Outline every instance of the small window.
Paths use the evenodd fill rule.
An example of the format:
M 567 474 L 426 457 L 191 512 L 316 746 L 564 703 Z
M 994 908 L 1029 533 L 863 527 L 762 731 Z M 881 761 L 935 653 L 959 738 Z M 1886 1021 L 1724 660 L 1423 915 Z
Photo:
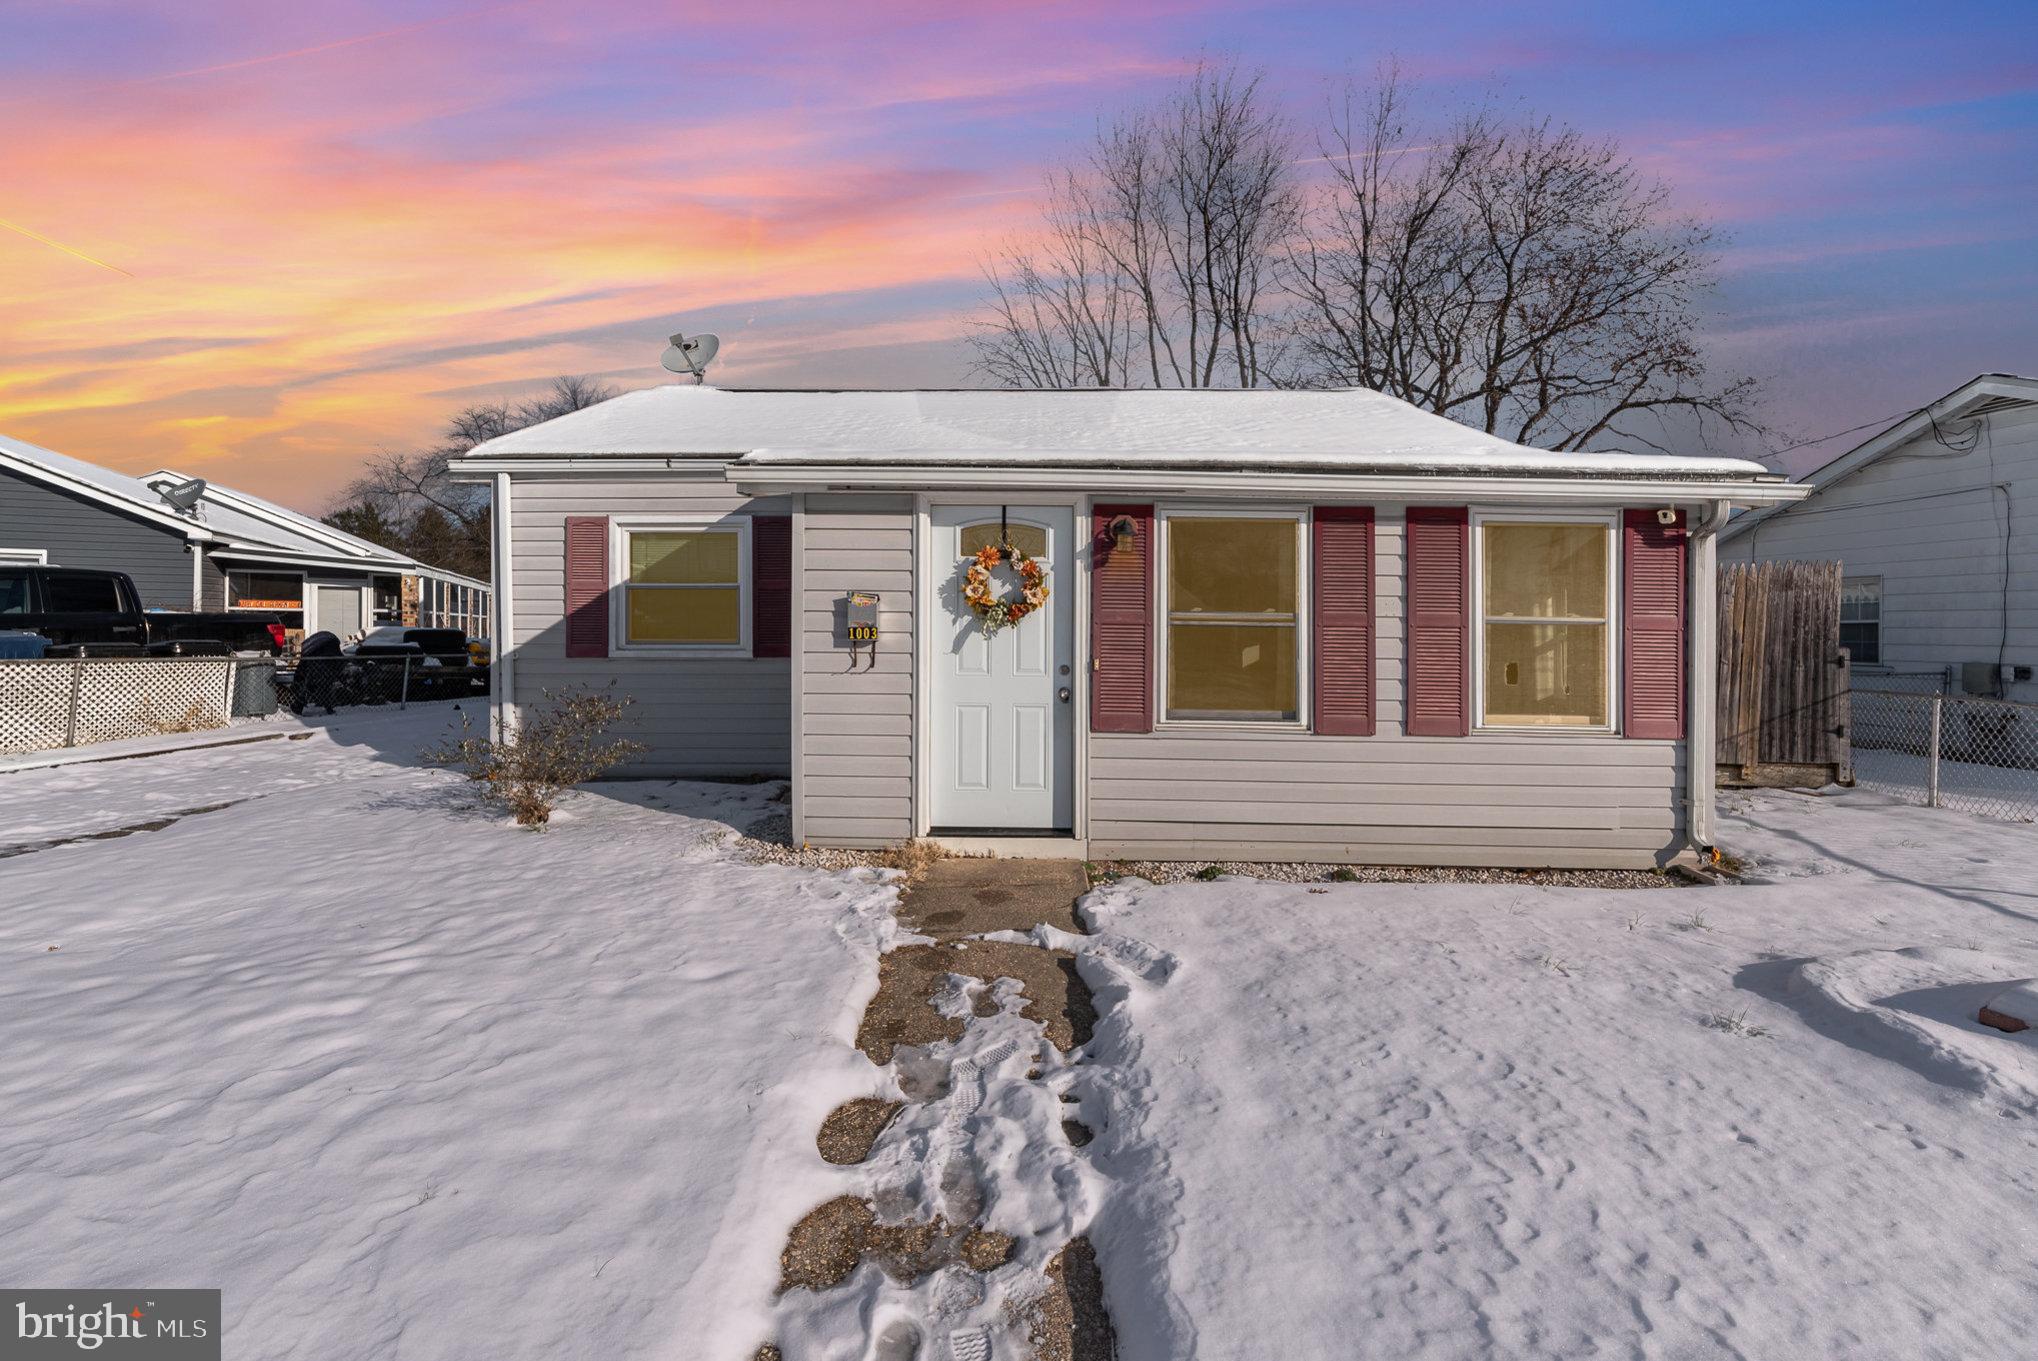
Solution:
M 737 527 L 641 529 L 624 532 L 624 636 L 628 644 L 703 647 L 740 647 L 743 643 L 743 535 Z
M 1880 665 L 1880 617 L 1882 594 L 1881 577 L 1843 578 L 1840 606 L 1840 645 L 1849 649 L 1851 665 Z
M 297 574 L 235 571 L 228 574 L 228 608 L 259 610 L 301 610 L 303 603 L 303 578 Z
M 118 613 L 122 608 L 118 586 L 114 577 L 97 575 L 73 575 L 57 573 L 44 577 L 44 587 L 49 613 Z
M 1171 515 L 1166 518 L 1166 717 L 1171 720 L 1291 722 L 1299 719 L 1301 662 L 1299 517 L 1234 517 Z
M 0 569 L 0 616 L 11 615 L 23 615 L 30 612 L 29 595 L 29 575 L 24 571 Z
M 1610 533 L 1606 522 L 1540 523 L 1488 521 L 1481 525 L 1482 578 L 1481 623 L 1483 698 L 1481 725 L 1501 727 L 1608 727 L 1610 720 Z
M 1003 546 L 1007 543 L 1022 555 L 1035 558 L 1045 557 L 1048 551 L 1046 530 L 1042 527 L 1023 523 L 1002 525 L 992 522 L 963 527 L 959 532 L 960 556 L 973 557 L 987 546 Z

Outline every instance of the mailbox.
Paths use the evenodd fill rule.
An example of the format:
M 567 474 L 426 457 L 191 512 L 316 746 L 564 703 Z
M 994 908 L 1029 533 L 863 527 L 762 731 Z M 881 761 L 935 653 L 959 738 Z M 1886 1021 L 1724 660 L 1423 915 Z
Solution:
M 850 644 L 875 643 L 878 638 L 878 619 L 879 597 L 876 593 L 852 592 L 846 597 L 846 621 L 847 639 Z

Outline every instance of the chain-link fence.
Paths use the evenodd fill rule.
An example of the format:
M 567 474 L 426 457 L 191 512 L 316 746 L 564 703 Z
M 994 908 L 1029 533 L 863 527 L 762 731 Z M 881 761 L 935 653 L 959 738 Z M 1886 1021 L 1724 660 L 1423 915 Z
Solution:
M 273 661 L 226 657 L 161 657 L 0 661 L 0 753 L 15 754 L 160 734 L 224 727 L 232 717 L 274 713 Z
M 344 655 L 301 657 L 281 672 L 282 703 L 296 712 L 332 711 L 345 707 L 407 703 L 466 698 L 488 693 L 488 669 L 472 665 L 467 652 L 442 654 Z
M 1952 673 L 1950 668 L 1909 671 L 1893 671 L 1871 670 L 1856 667 L 1852 674 L 1854 689 L 1924 694 L 1947 694 L 1951 692 Z
M 1856 783 L 1916 803 L 2018 821 L 2038 821 L 2038 705 L 1988 699 L 1857 688 L 1852 692 L 1853 760 Z

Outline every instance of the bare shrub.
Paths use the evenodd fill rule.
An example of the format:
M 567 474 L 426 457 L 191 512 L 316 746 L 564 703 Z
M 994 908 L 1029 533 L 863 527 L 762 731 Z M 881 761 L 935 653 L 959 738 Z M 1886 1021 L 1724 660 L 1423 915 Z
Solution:
M 1747 1009 L 1743 1007 L 1737 1011 L 1715 1010 L 1706 1017 L 1704 1023 L 1708 1027 L 1725 1033 L 1747 1038 L 1760 1038 L 1769 1035 L 1767 1027 L 1747 1020 Z
M 520 826 L 539 827 L 547 823 L 560 795 L 568 788 L 595 779 L 644 749 L 639 743 L 609 735 L 633 700 L 616 698 L 607 691 L 577 687 L 561 691 L 545 691 L 543 703 L 524 714 L 520 722 L 499 737 L 477 733 L 463 711 L 461 735 L 428 749 L 422 754 L 427 761 L 460 769 L 478 787 L 484 801 L 508 810 Z

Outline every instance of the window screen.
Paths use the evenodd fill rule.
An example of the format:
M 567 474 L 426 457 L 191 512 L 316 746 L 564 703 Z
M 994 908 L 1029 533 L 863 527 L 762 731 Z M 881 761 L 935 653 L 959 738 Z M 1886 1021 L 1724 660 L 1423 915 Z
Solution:
M 1299 629 L 1300 523 L 1292 518 L 1234 518 L 1171 516 L 1167 520 L 1167 631 L 1166 716 L 1178 720 L 1295 721 L 1299 715 L 1300 633 Z
M 627 575 L 625 583 L 625 636 L 630 643 L 733 646 L 741 644 L 741 535 L 736 529 L 637 530 L 627 535 Z
M 1610 559 L 1608 527 L 1597 523 L 1488 523 L 1482 526 L 1483 725 L 1605 727 L 1608 723 L 1609 622 L 1607 617 Z

